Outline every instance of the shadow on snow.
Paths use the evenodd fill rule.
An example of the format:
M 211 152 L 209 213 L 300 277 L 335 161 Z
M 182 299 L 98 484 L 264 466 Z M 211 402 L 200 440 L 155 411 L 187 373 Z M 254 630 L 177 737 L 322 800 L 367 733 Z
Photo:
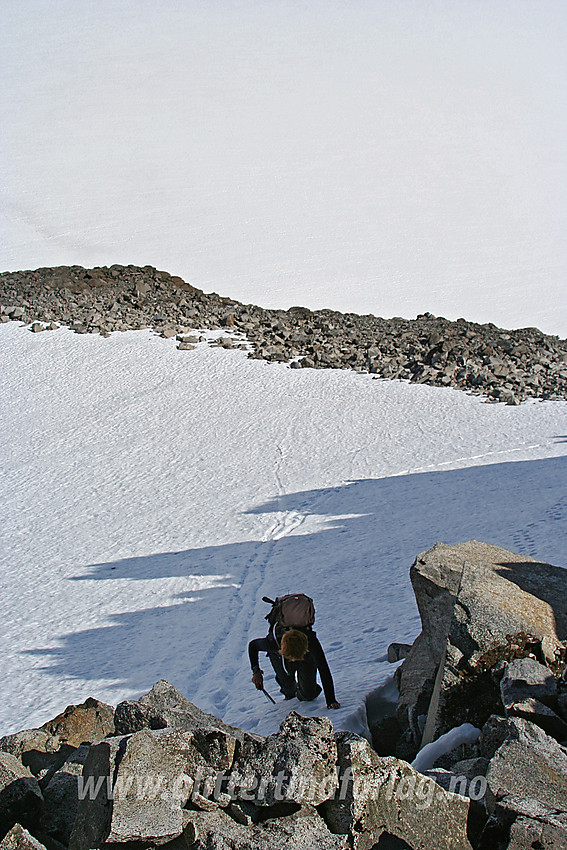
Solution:
M 567 564 L 567 456 L 550 459 L 482 466 L 465 469 L 356 481 L 334 488 L 291 493 L 250 509 L 247 513 L 291 515 L 307 521 L 319 516 L 317 529 L 301 534 L 301 527 L 279 539 L 235 543 L 125 559 L 118 562 L 92 565 L 72 581 L 122 581 L 119 599 L 124 599 L 123 581 L 181 579 L 181 591 L 169 596 L 169 604 L 114 614 L 112 624 L 59 636 L 60 646 L 27 651 L 47 659 L 45 669 L 55 676 L 110 681 L 136 692 L 144 691 L 160 678 L 166 678 L 205 709 L 222 714 L 234 702 L 244 710 L 246 699 L 237 683 L 243 675 L 249 680 L 245 647 L 249 639 L 266 633 L 262 596 L 302 590 L 316 598 L 318 632 L 339 685 L 338 692 L 354 680 L 376 684 L 378 672 L 386 669 L 384 653 L 391 640 L 411 641 L 419 631 L 419 621 L 407 572 L 416 555 L 440 540 L 449 544 L 477 538 L 554 564 Z

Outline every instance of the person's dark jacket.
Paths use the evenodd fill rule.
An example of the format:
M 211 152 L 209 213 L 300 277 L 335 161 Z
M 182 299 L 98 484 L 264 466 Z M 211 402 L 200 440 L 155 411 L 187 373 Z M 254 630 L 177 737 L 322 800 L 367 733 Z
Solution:
M 333 679 L 322 647 L 314 630 L 306 631 L 309 649 L 306 658 L 311 655 L 315 663 L 321 679 L 327 705 L 336 702 Z M 271 634 L 266 637 L 252 640 L 248 646 L 249 658 L 253 673 L 258 668 L 259 652 L 273 653 L 279 651 L 279 647 L 275 639 Z M 291 672 L 299 667 L 303 662 L 291 662 L 284 660 L 285 667 Z

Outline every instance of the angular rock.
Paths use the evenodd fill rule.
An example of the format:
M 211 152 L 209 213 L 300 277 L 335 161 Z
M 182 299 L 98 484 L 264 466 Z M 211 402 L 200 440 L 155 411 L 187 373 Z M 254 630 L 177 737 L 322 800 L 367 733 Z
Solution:
M 432 668 L 437 664 L 437 673 L 429 707 L 422 746 L 462 721 L 481 725 L 500 705 L 500 695 L 488 671 L 501 658 L 512 659 L 515 654 L 529 655 L 531 640 L 540 641 L 547 636 L 559 648 L 567 633 L 567 571 L 488 544 L 470 541 L 453 546 L 438 544 L 418 557 L 412 568 L 412 581 L 420 609 L 429 612 L 424 620 L 420 646 L 427 646 L 426 666 L 423 671 L 416 671 L 411 652 L 401 667 L 399 716 L 404 712 L 410 717 L 413 699 L 427 691 L 424 676 L 430 677 Z M 421 691 L 415 691 L 411 677 L 420 681 Z M 511 636 L 523 637 L 517 645 Z M 446 628 L 444 645 L 440 635 Z M 435 614 L 438 622 L 430 623 Z
M 557 694 L 557 683 L 551 671 L 545 666 L 541 664 L 534 658 L 528 657 L 515 659 L 506 665 L 503 676 L 500 682 L 500 689 L 503 705 L 507 710 L 513 708 L 514 704 L 530 698 L 546 703 L 555 698 Z
M 303 717 L 291 711 L 281 724 L 278 732 L 261 741 L 250 739 L 240 744 L 230 778 L 230 784 L 236 798 L 251 801 L 259 805 L 269 806 L 282 801 L 300 804 L 317 805 L 333 796 L 337 787 L 336 766 L 337 750 L 331 722 L 326 718 L 315 718 Z
M 550 708 L 536 699 L 526 697 L 523 701 L 514 703 L 507 711 L 507 716 L 516 716 L 530 721 L 536 724 L 548 734 L 562 742 L 567 740 L 567 724 Z
M 77 705 L 70 705 L 58 716 L 36 729 L 26 730 L 0 738 L 0 750 L 10 753 L 20 759 L 43 784 L 65 762 L 72 752 L 82 744 L 99 741 L 114 731 L 114 707 L 89 697 L 84 703 Z
M 567 812 L 560 812 L 542 804 L 536 800 L 510 795 L 499 801 L 481 836 L 478 850 L 493 850 L 497 847 L 501 850 L 527 850 L 535 847 L 541 850 L 564 850 L 567 846 Z
M 69 850 L 93 850 L 102 846 L 109 833 L 112 811 L 113 778 L 117 758 L 124 743 L 124 738 L 115 737 L 106 739 L 98 744 L 91 746 L 83 769 L 82 780 L 79 785 L 79 798 L 76 817 L 69 841 Z
M 567 811 L 567 751 L 535 724 L 520 718 L 509 718 L 502 724 L 492 725 L 493 743 L 498 743 L 497 736 L 504 737 L 491 759 L 486 774 L 488 786 L 487 795 L 488 810 L 493 811 L 498 800 L 510 795 L 532 798 L 556 810 Z
M 218 718 L 199 709 L 165 680 L 159 680 L 151 690 L 137 701 L 130 700 L 122 702 L 117 706 L 115 714 L 115 735 L 131 734 L 145 728 L 157 729 L 169 727 L 192 731 L 199 729 L 220 729 L 240 740 L 250 737 L 248 733 L 224 723 Z M 259 736 L 251 736 L 259 740 L 264 740 Z
M 339 788 L 333 800 L 324 803 L 320 808 L 332 832 L 348 836 L 348 847 L 360 850 L 373 847 L 384 834 L 397 837 L 416 850 L 434 847 L 438 850 L 472 849 L 466 830 L 469 822 L 470 800 L 464 797 L 445 791 L 433 780 L 417 772 L 407 763 L 392 757 L 382 758 L 372 751 L 365 739 L 347 731 L 337 734 L 339 769 Z
M 39 813 L 43 798 L 37 781 L 26 767 L 14 756 L 5 752 L 0 752 L 0 836 L 4 835 L 15 823 L 19 823 L 27 827 L 35 822 Z
M 74 751 L 60 769 L 53 774 L 43 790 L 44 801 L 42 807 L 38 825 L 39 830 L 44 834 L 68 847 L 72 830 L 75 822 L 79 798 L 79 776 L 82 776 L 83 768 L 91 745 L 83 745 Z
M 0 842 L 0 850 L 47 850 L 42 843 L 41 843 L 19 824 L 15 824 L 4 837 Z
M 489 763 L 488 759 L 481 757 L 477 757 L 463 760 L 453 763 L 451 770 L 455 775 L 464 775 L 467 779 L 472 780 L 479 776 L 485 776 Z
M 122 843 L 132 841 L 150 841 L 161 843 L 172 840 L 183 832 L 183 807 L 195 793 L 195 804 L 201 808 L 216 808 L 221 802 L 227 806 L 231 798 L 222 791 L 222 782 L 231 768 L 237 739 L 222 730 L 205 728 L 188 731 L 176 728 L 153 730 L 145 729 L 128 736 L 110 738 L 90 748 L 79 787 L 81 792 L 75 825 L 69 846 L 75 850 L 88 850 L 93 844 L 88 842 Z M 85 796 L 86 787 L 93 792 Z
M 188 811 L 184 813 L 187 824 L 184 833 L 184 837 L 191 850 L 227 850 L 233 848 L 240 850 L 306 850 L 330 850 L 342 848 L 346 849 L 344 837 L 332 833 L 316 810 L 310 807 L 302 807 L 299 811 L 290 815 L 268 819 L 259 824 L 246 826 L 237 822 L 222 811 L 214 812 L 198 812 Z
M 406 658 L 411 648 L 411 644 L 393 643 L 388 646 L 387 657 L 388 662 L 395 663 Z

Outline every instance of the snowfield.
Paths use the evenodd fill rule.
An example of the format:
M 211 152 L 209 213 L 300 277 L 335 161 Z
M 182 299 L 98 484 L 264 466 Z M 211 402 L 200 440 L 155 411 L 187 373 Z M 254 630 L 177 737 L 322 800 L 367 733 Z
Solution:
M 567 565 L 567 402 L 534 402 L 515 407 L 491 404 L 454 390 L 376 380 L 353 372 L 300 370 L 248 359 L 245 352 L 211 348 L 205 343 L 186 353 L 148 331 L 114 334 L 108 339 L 61 330 L 36 335 L 12 322 L 0 326 L 1 470 L 0 503 L 2 623 L 0 734 L 40 724 L 69 704 L 93 695 L 112 703 L 139 695 L 160 678 L 166 678 L 202 708 L 250 731 L 271 733 L 291 708 L 314 714 L 328 713 L 321 696 L 312 704 L 279 701 L 274 707 L 252 686 L 246 650 L 249 639 L 266 634 L 264 596 L 303 591 L 315 598 L 318 631 L 333 673 L 341 709 L 331 713 L 336 726 L 363 731 L 362 705 L 367 692 L 384 682 L 393 670 L 384 657 L 390 641 L 411 641 L 421 629 L 407 572 L 414 556 L 439 540 L 451 543 L 476 538 L 562 565 Z M 266 688 L 280 697 L 266 658 Z

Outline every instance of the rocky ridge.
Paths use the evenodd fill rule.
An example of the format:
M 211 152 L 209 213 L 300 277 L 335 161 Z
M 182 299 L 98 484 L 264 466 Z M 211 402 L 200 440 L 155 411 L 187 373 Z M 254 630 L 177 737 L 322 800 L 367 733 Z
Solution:
M 452 321 L 426 313 L 412 320 L 396 317 L 390 319 L 325 310 L 312 311 L 301 306 L 283 310 L 268 309 L 205 293 L 177 277 L 149 266 L 141 267 L 116 265 L 91 269 L 75 266 L 0 273 L 0 321 L 17 320 L 30 325 L 34 333 L 64 325 L 79 333 L 108 333 L 150 327 L 164 337 L 177 337 L 180 350 L 191 350 L 199 341 L 198 329 L 226 329 L 217 344 L 227 348 L 252 346 L 249 357 L 279 362 L 289 362 L 292 368 L 338 368 L 370 373 L 379 379 L 398 379 L 439 386 L 448 386 L 486 396 L 489 401 L 517 404 L 530 397 L 546 400 L 567 399 L 567 340 L 544 334 L 536 328 L 503 330 L 490 323 L 479 324 L 460 319 Z

